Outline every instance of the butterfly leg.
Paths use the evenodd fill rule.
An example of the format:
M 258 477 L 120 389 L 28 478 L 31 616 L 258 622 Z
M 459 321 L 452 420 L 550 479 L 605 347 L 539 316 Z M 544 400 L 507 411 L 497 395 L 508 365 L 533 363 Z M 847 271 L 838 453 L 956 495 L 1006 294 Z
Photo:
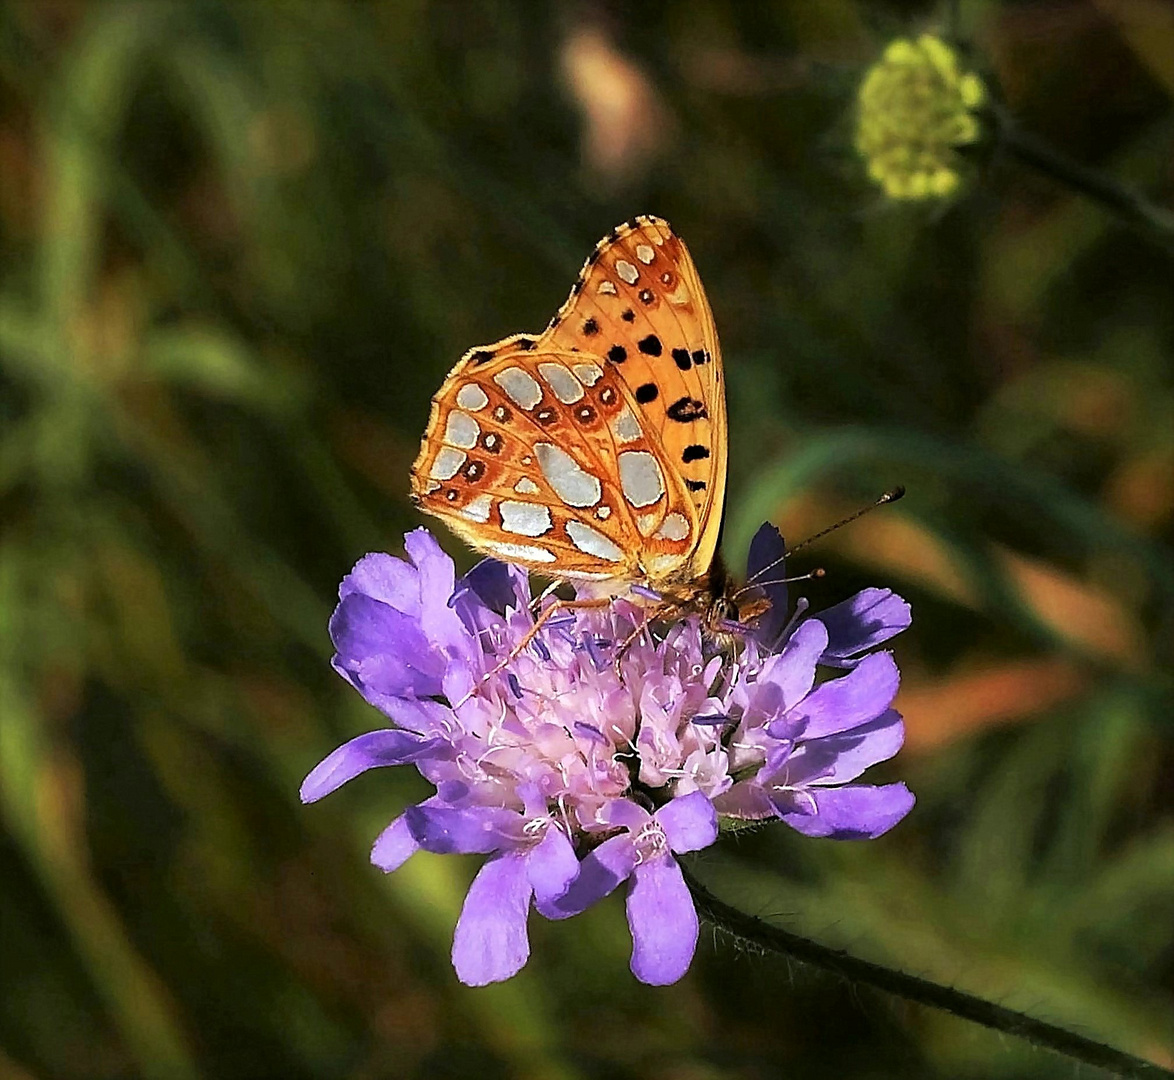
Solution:
M 499 674 L 517 659 L 534 640 L 547 622 L 560 611 L 569 610 L 584 610 L 605 608 L 611 603 L 610 598 L 604 597 L 567 600 L 556 597 L 553 603 L 538 613 L 533 624 L 519 642 L 513 646 L 507 656 L 481 677 L 469 691 L 458 701 L 454 703 L 453 708 L 459 707 L 475 695 L 477 691 L 495 676 Z
M 653 621 L 671 616 L 673 612 L 679 611 L 679 605 L 667 600 L 661 600 L 651 608 L 641 608 L 643 616 L 630 634 L 620 643 L 615 655 L 615 668 L 618 676 L 620 673 L 620 664 L 627 651 L 649 627 Z

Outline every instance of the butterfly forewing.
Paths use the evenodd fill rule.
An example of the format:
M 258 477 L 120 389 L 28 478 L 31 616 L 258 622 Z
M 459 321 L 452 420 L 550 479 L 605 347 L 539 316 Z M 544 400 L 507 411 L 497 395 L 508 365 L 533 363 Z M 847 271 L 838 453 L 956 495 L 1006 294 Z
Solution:
M 554 577 L 673 584 L 691 583 L 707 574 L 716 547 L 725 482 L 725 413 L 720 356 L 708 304 L 686 248 L 663 221 L 641 217 L 599 243 L 567 300 L 540 339 L 518 334 L 464 355 L 435 396 L 429 424 L 412 475 L 413 496 L 421 508 L 437 515 L 474 548 Z

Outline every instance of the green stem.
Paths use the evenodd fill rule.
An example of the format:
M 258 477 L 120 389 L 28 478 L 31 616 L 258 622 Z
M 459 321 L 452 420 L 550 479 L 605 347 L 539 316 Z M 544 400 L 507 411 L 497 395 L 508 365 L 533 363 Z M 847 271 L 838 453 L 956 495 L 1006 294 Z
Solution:
M 682 865 L 682 872 L 701 916 L 724 932 L 763 951 L 787 956 L 831 971 L 855 982 L 866 984 L 908 1000 L 924 1004 L 1008 1035 L 1016 1036 L 1090 1066 L 1107 1070 L 1121 1077 L 1172 1080 L 1174 1073 L 1163 1067 L 1065 1029 L 948 986 L 855 957 L 780 928 L 740 911 L 717 898 Z
M 1098 170 L 1085 166 L 1061 153 L 1041 139 L 1020 129 L 1013 119 L 1003 111 L 995 113 L 1000 147 L 1021 163 L 1101 205 L 1169 251 L 1174 252 L 1174 212 L 1152 202 L 1133 189 Z

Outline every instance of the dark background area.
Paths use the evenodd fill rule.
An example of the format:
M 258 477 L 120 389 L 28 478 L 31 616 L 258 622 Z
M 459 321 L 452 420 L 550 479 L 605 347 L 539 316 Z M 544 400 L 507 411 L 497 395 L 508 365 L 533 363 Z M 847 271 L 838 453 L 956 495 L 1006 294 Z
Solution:
M 882 774 L 909 780 L 919 806 L 893 834 L 864 845 L 805 839 L 779 825 L 706 852 L 693 867 L 726 900 L 832 945 L 948 983 L 1174 1066 L 1174 757 L 1170 670 L 1174 600 L 1174 259 L 1158 245 L 995 149 L 946 205 L 893 205 L 870 185 L 852 143 L 855 86 L 892 36 L 956 31 L 976 68 L 1028 131 L 1168 205 L 1174 193 L 1174 8 L 1163 0 L 962 0 L 951 13 L 926 3 L 807 0 L 619 3 L 29 0 L 0 10 L 0 1078 L 346 1077 L 725 1078 L 882 1076 L 1073 1077 L 1074 1065 L 947 1017 L 705 935 L 690 976 L 667 990 L 640 986 L 627 971 L 629 939 L 618 897 L 566 925 L 532 920 L 533 959 L 511 983 L 477 991 L 458 985 L 447 960 L 452 927 L 477 861 L 420 855 L 386 878 L 366 858 L 384 823 L 428 789 L 408 770 L 379 770 L 310 809 L 297 804 L 298 782 L 335 744 L 382 721 L 330 671 L 326 625 L 339 579 L 366 550 L 396 551 L 415 518 L 405 492 L 431 394 L 465 348 L 546 324 L 597 238 L 642 211 L 666 216 L 689 244 L 709 292 L 725 352 L 731 427 L 727 554 L 735 567 L 764 518 L 797 540 L 899 482 L 910 494 L 797 559 L 829 571 L 806 591 L 818 609 L 866 585 L 892 586 L 913 602 L 915 626 L 896 642 L 909 742 Z M 461 568 L 473 556 L 437 527 Z

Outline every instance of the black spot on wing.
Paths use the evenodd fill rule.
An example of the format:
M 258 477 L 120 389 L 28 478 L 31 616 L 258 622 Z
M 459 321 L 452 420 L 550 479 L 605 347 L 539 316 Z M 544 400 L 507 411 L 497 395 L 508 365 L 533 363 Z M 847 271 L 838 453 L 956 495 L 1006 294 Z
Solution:
M 666 411 L 669 418 L 675 421 L 684 423 L 707 417 L 708 413 L 703 402 L 688 396 L 684 396 L 671 404 Z
M 654 334 L 650 334 L 638 341 L 638 347 L 641 353 L 651 356 L 660 356 L 662 352 L 662 345 L 659 338 Z
M 597 321 L 594 317 L 589 317 L 584 323 L 582 329 L 583 334 L 587 336 L 593 336 L 599 332 L 599 325 Z
M 682 461 L 686 463 L 706 459 L 710 457 L 710 450 L 705 446 L 698 444 L 693 444 L 686 447 L 682 454 Z
M 685 482 L 687 489 L 694 492 L 704 490 L 707 486 L 706 482 L 700 480 L 686 479 Z
M 688 371 L 692 366 L 692 361 L 688 350 L 684 348 L 674 348 L 671 352 L 672 357 L 678 368 L 683 371 Z
M 608 360 L 614 364 L 619 364 L 624 362 L 627 357 L 627 352 L 624 346 L 615 343 L 609 350 L 607 354 Z
M 659 394 L 659 389 L 655 383 L 646 383 L 636 388 L 634 397 L 639 404 L 647 404 L 655 400 Z

